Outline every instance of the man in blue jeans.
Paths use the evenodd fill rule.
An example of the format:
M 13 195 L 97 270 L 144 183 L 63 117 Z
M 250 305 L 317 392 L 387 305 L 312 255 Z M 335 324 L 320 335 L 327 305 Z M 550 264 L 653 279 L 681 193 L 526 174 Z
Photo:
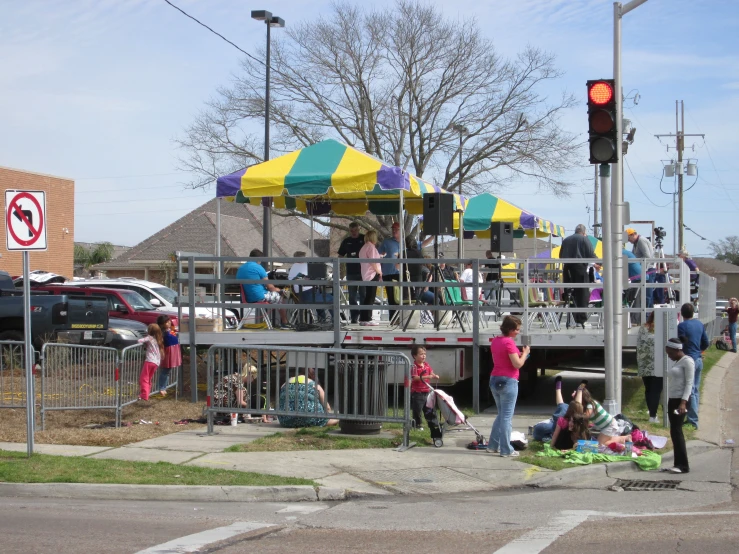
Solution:
M 703 363 L 702 352 L 707 349 L 710 344 L 704 325 L 699 320 L 693 319 L 694 313 L 694 307 L 691 303 L 686 303 L 681 306 L 681 314 L 683 321 L 678 326 L 678 336 L 685 339 L 683 347 L 683 352 L 694 360 L 695 366 L 694 381 L 688 407 L 687 422 L 698 428 L 698 422 L 700 378 L 703 367 Z

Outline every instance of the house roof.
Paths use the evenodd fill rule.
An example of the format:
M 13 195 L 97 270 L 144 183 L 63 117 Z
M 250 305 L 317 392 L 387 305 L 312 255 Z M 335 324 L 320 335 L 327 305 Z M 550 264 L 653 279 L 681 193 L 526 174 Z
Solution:
M 701 271 L 713 276 L 719 274 L 739 273 L 739 266 L 713 258 L 693 258 L 693 260 Z
M 96 265 L 95 269 L 102 270 L 118 268 L 128 268 L 134 265 L 142 265 L 147 262 L 158 263 L 169 260 L 172 253 L 179 251 L 203 253 L 214 253 L 216 240 L 216 199 L 212 199 L 128 250 L 115 260 Z M 221 201 L 221 256 L 247 257 L 250 251 L 255 248 L 262 248 L 263 211 L 261 206 Z M 310 227 L 302 219 L 293 216 L 287 217 L 273 215 L 272 223 L 273 257 L 288 257 L 298 250 L 305 250 L 309 247 L 310 237 Z M 321 238 L 317 232 L 315 238 Z

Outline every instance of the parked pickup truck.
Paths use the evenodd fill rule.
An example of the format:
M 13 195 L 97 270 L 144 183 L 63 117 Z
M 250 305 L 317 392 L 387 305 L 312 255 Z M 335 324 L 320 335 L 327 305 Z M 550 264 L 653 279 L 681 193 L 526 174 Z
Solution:
M 34 346 L 39 349 L 44 342 L 58 339 L 75 344 L 102 345 L 108 341 L 108 323 L 107 300 L 102 297 L 76 294 L 69 289 L 60 294 L 53 294 L 33 291 L 31 298 L 31 324 Z M 0 340 L 23 340 L 24 334 L 23 303 L 22 291 L 16 289 L 8 272 L 0 271 Z
M 45 291 L 52 294 L 71 294 L 74 290 L 76 294 L 106 298 L 110 317 L 134 320 L 146 325 L 156 323 L 158 317 L 163 314 L 158 311 L 138 293 L 128 290 L 86 287 L 75 287 L 60 285 L 45 285 L 38 287 L 34 287 L 33 291 Z M 178 331 L 179 326 L 177 315 L 165 314 L 170 316 L 174 330 Z

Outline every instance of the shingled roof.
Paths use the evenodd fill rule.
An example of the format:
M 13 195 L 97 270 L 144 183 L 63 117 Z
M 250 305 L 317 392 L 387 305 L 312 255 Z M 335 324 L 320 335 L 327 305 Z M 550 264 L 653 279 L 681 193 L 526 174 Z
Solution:
M 169 260 L 173 252 L 180 251 L 207 254 L 215 252 L 216 234 L 216 198 L 204 204 L 128 250 L 114 260 L 94 266 L 96 270 L 118 269 L 150 263 L 158 263 Z M 250 251 L 255 248 L 262 248 L 263 244 L 262 232 L 263 225 L 262 221 L 263 211 L 261 206 L 221 201 L 221 256 L 247 257 Z M 306 251 L 309 247 L 310 235 L 310 226 L 297 216 L 284 217 L 273 215 L 272 221 L 273 257 L 288 257 L 298 250 Z M 316 231 L 314 238 L 321 238 Z
M 701 257 L 699 258 L 693 258 L 693 260 L 698 266 L 700 270 L 713 276 L 721 274 L 739 273 L 739 266 L 713 258 L 705 258 Z

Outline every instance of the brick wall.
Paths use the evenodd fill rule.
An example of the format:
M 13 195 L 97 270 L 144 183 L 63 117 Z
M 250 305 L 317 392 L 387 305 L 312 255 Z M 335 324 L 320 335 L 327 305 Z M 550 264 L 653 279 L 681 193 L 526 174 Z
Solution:
M 73 276 L 74 241 L 74 180 L 33 173 L 25 171 L 0 167 L 0 201 L 5 215 L 5 190 L 10 189 L 45 191 L 46 195 L 46 221 L 48 250 L 41 252 L 30 252 L 30 270 L 40 269 L 71 277 Z M 22 275 L 22 252 L 8 252 L 4 236 L 0 242 L 0 269 L 7 271 L 12 275 Z M 5 231 L 5 218 L 3 214 L 3 230 Z

